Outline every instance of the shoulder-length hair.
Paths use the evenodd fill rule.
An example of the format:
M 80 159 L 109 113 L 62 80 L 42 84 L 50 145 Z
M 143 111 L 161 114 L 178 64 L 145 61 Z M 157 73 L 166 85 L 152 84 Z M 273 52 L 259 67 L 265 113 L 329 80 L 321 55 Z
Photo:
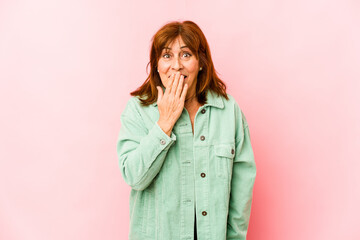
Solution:
M 207 99 L 206 94 L 207 90 L 211 90 L 222 96 L 228 100 L 225 83 L 217 76 L 211 56 L 210 49 L 205 36 L 197 24 L 191 21 L 185 21 L 181 22 L 175 21 L 166 24 L 157 31 L 153 37 L 152 40 L 150 55 L 150 61 L 147 65 L 147 69 L 150 65 L 150 72 L 144 83 L 136 90 L 130 93 L 133 96 L 139 96 L 142 106 L 147 106 L 157 101 L 158 90 L 157 90 L 156 86 L 163 86 L 159 73 L 157 71 L 157 65 L 163 49 L 180 35 L 182 39 L 199 61 L 199 66 L 203 68 L 198 73 L 196 87 L 196 94 L 199 104 L 205 104 Z

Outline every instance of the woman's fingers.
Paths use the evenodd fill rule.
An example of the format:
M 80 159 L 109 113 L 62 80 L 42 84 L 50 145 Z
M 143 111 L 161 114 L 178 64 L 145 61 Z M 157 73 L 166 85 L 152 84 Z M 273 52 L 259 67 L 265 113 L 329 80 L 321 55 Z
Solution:
M 183 86 L 184 82 L 184 76 L 179 73 L 171 75 L 171 80 L 170 78 L 165 92 L 164 94 L 160 86 L 157 86 L 158 94 L 158 107 L 160 115 L 158 119 L 166 119 L 174 125 L 181 114 L 183 109 L 188 88 L 188 85 Z
M 158 91 L 158 95 L 157 102 L 161 101 L 161 100 L 163 97 L 163 91 L 161 87 L 159 86 L 156 87 Z
M 183 88 L 182 92 L 181 93 L 180 100 L 181 98 L 182 102 L 185 102 L 185 98 L 187 93 L 188 88 L 188 84 L 186 83 Z
M 175 96 L 177 98 L 179 98 L 181 94 L 183 87 L 184 75 L 181 75 L 179 81 L 176 91 Z
M 178 72 L 175 74 L 174 81 L 172 83 L 171 89 L 170 93 L 174 95 L 175 95 L 179 80 L 180 76 L 180 72 Z
M 169 81 L 167 85 L 168 85 L 166 88 L 165 94 L 168 95 L 171 93 L 172 86 L 174 81 L 175 76 L 174 72 L 173 74 L 171 74 Z
M 178 102 L 178 100 L 181 100 L 183 103 L 185 100 L 185 98 L 187 90 L 186 88 L 185 92 L 185 96 L 182 96 L 184 92 L 184 75 L 181 75 L 180 72 L 176 72 L 175 74 L 173 73 L 170 78 L 170 81 L 168 82 L 168 86 L 166 89 L 165 94 L 161 95 L 161 98 L 165 97 L 167 100 L 170 94 L 171 96 L 171 98 Z

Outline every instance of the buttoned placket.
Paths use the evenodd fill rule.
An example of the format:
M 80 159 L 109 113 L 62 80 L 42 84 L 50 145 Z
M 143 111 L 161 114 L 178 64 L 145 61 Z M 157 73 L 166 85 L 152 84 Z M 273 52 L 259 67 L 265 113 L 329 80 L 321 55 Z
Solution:
M 180 151 L 180 155 L 181 169 L 180 168 L 181 176 L 180 182 L 181 184 L 181 197 L 180 202 L 181 206 L 180 223 L 180 227 L 181 239 L 192 239 L 191 234 L 193 226 L 194 220 L 194 215 L 195 193 L 189 190 L 194 188 L 193 172 L 192 169 L 194 160 L 193 157 L 193 141 L 192 128 L 190 118 L 188 113 L 186 109 L 184 108 L 182 113 L 175 125 L 174 130 L 177 137 L 177 142 Z
M 200 107 L 195 117 L 194 124 L 194 151 L 195 165 L 194 169 L 195 181 L 195 188 L 196 196 L 198 196 L 196 203 L 196 209 L 198 222 L 197 229 L 198 235 L 201 235 L 201 238 L 206 239 L 211 239 L 209 226 L 210 226 L 208 214 L 211 214 L 208 212 L 209 206 L 209 183 L 207 174 L 209 166 L 209 150 L 208 135 L 209 131 L 208 126 L 208 118 L 210 107 L 206 105 Z
M 195 219 L 195 209 L 196 211 L 197 221 L 200 227 L 196 226 L 198 235 L 201 225 L 209 226 L 207 214 L 208 205 L 209 189 L 207 177 L 206 175 L 208 163 L 208 158 L 206 149 L 208 145 L 206 142 L 206 137 L 208 133 L 207 123 L 208 119 L 205 106 L 201 106 L 195 116 L 194 125 L 194 133 L 193 133 L 189 114 L 185 107 L 174 128 L 178 137 L 178 145 L 180 149 L 181 173 L 181 210 L 180 222 L 182 239 L 192 239 Z M 200 232 L 204 238 L 208 238 L 206 236 L 209 232 L 203 233 Z M 203 151 L 201 149 L 197 150 L 197 149 L 202 147 Z M 194 189 L 194 191 L 189 191 L 190 189 Z

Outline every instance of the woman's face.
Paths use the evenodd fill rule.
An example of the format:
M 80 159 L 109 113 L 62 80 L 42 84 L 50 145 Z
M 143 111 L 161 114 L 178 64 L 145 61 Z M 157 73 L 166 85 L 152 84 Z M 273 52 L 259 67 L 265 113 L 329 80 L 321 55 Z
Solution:
M 162 52 L 158 62 L 158 71 L 163 85 L 166 89 L 170 81 L 170 76 L 174 73 L 178 72 L 185 77 L 184 82 L 188 84 L 188 88 L 187 95 L 192 96 L 195 92 L 197 79 L 197 75 L 199 70 L 199 64 L 198 60 L 188 47 L 185 44 L 180 35 L 174 41 L 169 44 L 169 46 L 165 47 Z

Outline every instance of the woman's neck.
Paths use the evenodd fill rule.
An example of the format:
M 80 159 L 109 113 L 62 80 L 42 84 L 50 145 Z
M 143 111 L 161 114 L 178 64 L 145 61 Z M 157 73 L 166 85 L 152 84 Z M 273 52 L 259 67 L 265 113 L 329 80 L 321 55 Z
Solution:
M 189 97 L 187 96 L 185 100 L 184 107 L 189 111 L 194 110 L 192 109 L 196 109 L 197 110 L 200 105 L 197 98 L 196 93 L 195 93 Z

